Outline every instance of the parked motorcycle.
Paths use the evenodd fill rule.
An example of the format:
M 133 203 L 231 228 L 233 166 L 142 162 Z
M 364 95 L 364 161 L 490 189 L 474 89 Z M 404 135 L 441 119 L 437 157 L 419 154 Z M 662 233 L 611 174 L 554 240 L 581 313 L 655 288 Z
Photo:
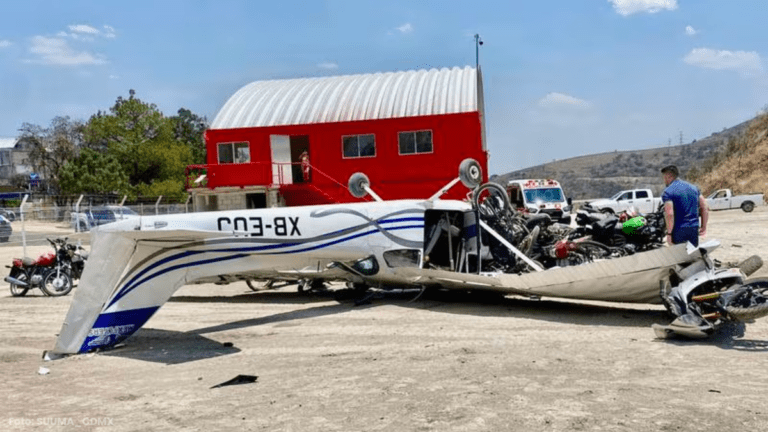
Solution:
M 12 296 L 24 296 L 30 289 L 39 288 L 48 296 L 62 296 L 68 294 L 72 289 L 72 270 L 66 246 L 66 239 L 48 240 L 54 246 L 54 251 L 41 255 L 37 260 L 27 257 L 14 259 L 10 269 L 10 274 L 4 280 L 9 283 Z
M 639 214 L 635 208 L 631 208 L 617 215 L 601 213 L 587 204 L 577 212 L 576 219 L 577 228 L 571 232 L 569 239 L 575 239 L 586 236 L 609 247 L 620 248 L 624 251 L 620 255 L 632 254 L 636 252 L 656 249 L 664 245 L 665 221 L 662 211 L 645 214 Z
M 67 243 L 66 239 L 60 240 L 61 243 L 59 251 L 63 250 L 64 251 L 59 258 L 71 269 L 70 273 L 73 280 L 78 280 L 81 278 L 88 255 L 88 254 L 78 241 L 78 244 Z

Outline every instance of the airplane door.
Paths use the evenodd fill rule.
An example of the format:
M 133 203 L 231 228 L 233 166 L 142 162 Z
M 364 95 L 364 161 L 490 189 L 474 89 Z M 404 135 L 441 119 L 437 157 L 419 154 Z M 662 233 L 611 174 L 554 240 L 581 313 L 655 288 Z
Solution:
M 270 135 L 270 148 L 271 146 L 273 184 L 293 184 L 293 179 L 291 165 L 290 137 L 287 135 Z

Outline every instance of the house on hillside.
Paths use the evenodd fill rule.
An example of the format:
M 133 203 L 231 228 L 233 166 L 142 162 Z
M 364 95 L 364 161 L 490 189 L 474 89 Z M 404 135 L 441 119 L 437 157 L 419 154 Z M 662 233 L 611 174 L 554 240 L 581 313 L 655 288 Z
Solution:
M 487 154 L 485 138 L 482 77 L 479 70 L 471 67 L 438 69 L 254 82 L 243 87 L 226 102 L 206 132 L 207 164 L 187 167 L 187 185 L 197 211 L 289 206 L 358 201 L 345 188 L 352 173 L 363 172 L 368 176 L 374 189 L 383 199 L 428 198 L 458 175 L 458 167 L 466 157 L 479 161 L 487 180 Z M 462 198 L 468 192 L 459 184 L 443 197 Z

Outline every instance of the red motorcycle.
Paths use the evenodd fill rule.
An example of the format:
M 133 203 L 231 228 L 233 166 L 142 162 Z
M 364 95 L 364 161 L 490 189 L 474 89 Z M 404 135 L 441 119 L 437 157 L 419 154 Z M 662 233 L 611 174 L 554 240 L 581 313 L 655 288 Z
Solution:
M 62 296 L 67 294 L 73 289 L 73 284 L 70 269 L 61 255 L 68 254 L 61 241 L 54 241 L 47 239 L 54 246 L 54 251 L 41 255 L 36 261 L 28 257 L 13 259 L 13 266 L 5 266 L 10 268 L 10 274 L 4 280 L 9 283 L 12 296 L 16 297 L 23 296 L 31 289 L 40 288 L 47 296 Z

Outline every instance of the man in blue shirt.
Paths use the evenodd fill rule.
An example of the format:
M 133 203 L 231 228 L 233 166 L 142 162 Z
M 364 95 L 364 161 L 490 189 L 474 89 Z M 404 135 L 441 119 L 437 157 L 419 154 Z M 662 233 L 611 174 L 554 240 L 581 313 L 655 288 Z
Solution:
M 669 244 L 675 244 L 688 242 L 698 247 L 698 238 L 705 235 L 708 218 L 708 206 L 705 199 L 694 185 L 679 179 L 679 169 L 674 165 L 670 165 L 663 168 L 661 172 L 667 187 L 662 195 L 667 233 L 666 239 Z M 698 221 L 701 216 L 701 225 Z

